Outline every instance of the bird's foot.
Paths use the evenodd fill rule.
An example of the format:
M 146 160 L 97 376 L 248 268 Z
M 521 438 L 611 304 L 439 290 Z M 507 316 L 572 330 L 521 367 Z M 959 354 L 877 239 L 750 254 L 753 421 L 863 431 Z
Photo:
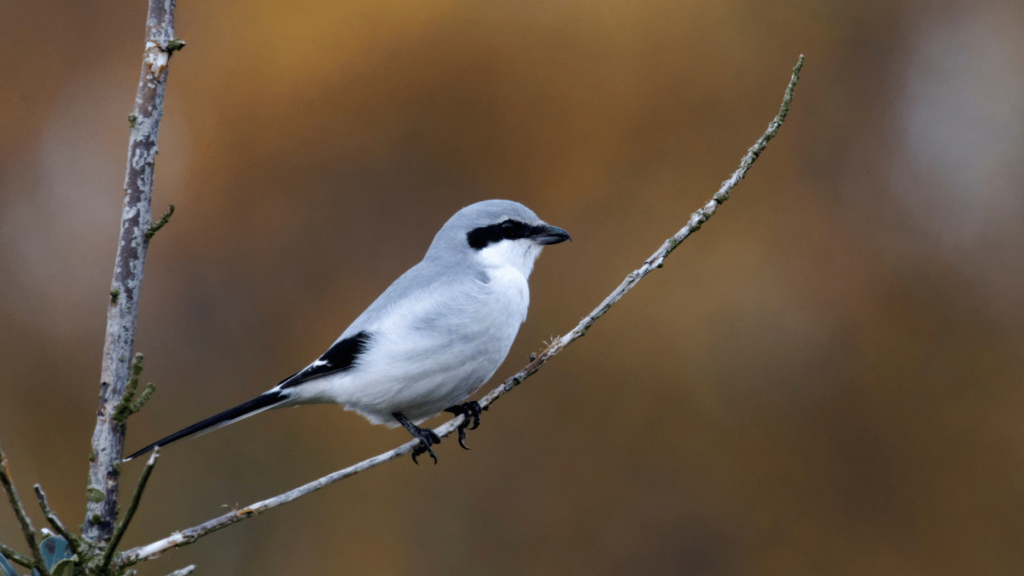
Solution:
M 427 453 L 433 458 L 435 465 L 437 462 L 437 458 L 430 446 L 441 443 L 441 439 L 433 430 L 416 426 L 402 414 L 399 412 L 393 414 L 397 421 L 414 437 L 419 440 L 420 444 L 412 451 L 412 459 L 418 466 L 417 456 Z
M 464 419 L 457 429 L 458 433 L 458 442 L 463 449 L 469 450 L 464 441 L 466 437 L 466 429 L 475 430 L 480 424 L 480 415 L 485 408 L 482 408 L 477 401 L 470 401 L 460 405 L 456 405 L 444 410 L 457 416 L 462 415 Z

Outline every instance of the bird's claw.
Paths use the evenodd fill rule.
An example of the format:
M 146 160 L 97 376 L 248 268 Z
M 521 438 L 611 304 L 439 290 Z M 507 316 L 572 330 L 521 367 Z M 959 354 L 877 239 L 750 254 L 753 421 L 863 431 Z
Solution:
M 412 452 L 412 458 L 414 463 L 418 465 L 417 456 L 427 453 L 431 456 L 435 464 L 437 464 L 437 459 L 431 447 L 434 444 L 439 444 L 441 441 L 440 437 L 432 430 L 420 428 L 421 434 L 415 434 L 420 443 Z
M 441 439 L 433 430 L 419 427 L 414 424 L 400 412 L 396 412 L 391 415 L 420 443 L 412 450 L 412 458 L 414 463 L 418 465 L 417 456 L 427 453 L 433 458 L 435 465 L 437 462 L 437 458 L 430 446 L 441 443 Z
M 483 409 L 477 401 L 470 401 L 459 405 L 453 406 L 445 410 L 457 416 L 461 415 L 464 416 L 463 422 L 457 427 L 458 435 L 458 442 L 463 449 L 469 450 L 470 448 L 465 443 L 467 426 L 469 430 L 474 430 L 479 426 L 481 421 L 480 416 Z

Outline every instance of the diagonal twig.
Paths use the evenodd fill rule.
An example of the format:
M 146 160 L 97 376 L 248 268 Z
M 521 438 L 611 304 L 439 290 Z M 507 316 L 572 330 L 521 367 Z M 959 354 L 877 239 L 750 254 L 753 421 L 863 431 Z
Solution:
M 32 569 L 35 565 L 33 560 L 19 553 L 3 543 L 0 543 L 0 551 L 5 557 L 22 566 L 28 568 Z
M 109 566 L 117 547 L 139 506 L 143 492 L 157 460 L 159 453 L 159 448 L 155 448 L 153 452 L 141 474 L 138 484 L 130 502 L 129 506 L 124 516 L 116 526 L 112 536 L 100 562 L 101 572 L 105 570 Z
M 487 407 L 537 371 L 551 358 L 577 339 L 585 335 L 593 323 L 602 316 L 646 275 L 663 265 L 665 259 L 684 240 L 699 229 L 704 222 L 716 213 L 718 207 L 728 199 L 731 191 L 744 176 L 780 128 L 788 113 L 804 60 L 802 54 L 794 68 L 779 112 L 771 122 L 767 130 L 748 151 L 741 161 L 738 169 L 725 181 L 707 204 L 693 213 L 686 225 L 666 241 L 640 268 L 629 274 L 623 282 L 570 332 L 554 341 L 524 368 L 498 386 L 479 401 L 480 407 Z M 419 445 L 419 440 L 412 440 L 396 448 L 282 494 L 175 533 L 164 539 L 126 551 L 121 566 L 128 566 L 154 557 L 167 550 L 187 545 L 208 534 L 296 499 L 343 479 L 407 454 Z M 456 430 L 466 417 L 460 414 L 433 430 L 438 436 L 444 437 Z
M 49 571 L 43 560 L 36 533 L 26 513 L 16 489 L 11 480 L 6 457 L 0 447 L 0 481 L 8 495 L 9 502 L 21 526 L 25 538 L 29 546 L 32 555 L 34 567 L 38 569 L 44 576 L 50 576 Z
M 39 503 L 45 517 L 58 534 L 66 540 L 69 548 L 73 554 L 79 554 L 78 543 L 79 538 L 71 533 L 67 529 L 49 506 L 46 495 L 39 484 L 35 484 L 34 489 Z

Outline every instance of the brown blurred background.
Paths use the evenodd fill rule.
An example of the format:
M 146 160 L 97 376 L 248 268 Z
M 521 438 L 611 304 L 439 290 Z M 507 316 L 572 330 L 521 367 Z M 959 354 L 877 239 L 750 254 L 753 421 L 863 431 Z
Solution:
M 534 271 L 532 312 L 499 376 L 511 375 L 548 337 L 566 332 L 708 199 L 775 114 L 798 54 L 808 57 L 789 121 L 719 214 L 570 349 L 486 414 L 466 453 L 449 440 L 440 447 L 438 466 L 390 463 L 142 566 L 154 576 L 197 562 L 200 574 L 956 574 L 1024 573 L 1024 193 L 1024 5 L 1016 0 L 981 2 L 390 2 L 179 0 L 177 31 L 189 46 L 172 61 L 156 176 L 154 215 L 173 203 L 179 210 L 149 250 L 137 343 L 159 392 L 130 424 L 129 450 L 253 396 L 310 361 L 396 277 L 420 258 L 440 224 L 463 205 L 493 197 L 516 199 L 573 234 L 574 244 L 549 248 Z M 106 309 L 121 206 L 127 132 L 140 64 L 146 2 L 0 1 L 0 436 L 23 496 L 39 481 L 69 525 L 81 523 Z M 272 412 L 166 450 L 125 544 L 139 545 L 318 477 L 408 440 L 405 431 L 375 427 L 335 406 Z M 12 514 L 0 506 L 0 540 L 23 547 Z M 133 486 L 141 464 L 125 465 L 126 491 Z

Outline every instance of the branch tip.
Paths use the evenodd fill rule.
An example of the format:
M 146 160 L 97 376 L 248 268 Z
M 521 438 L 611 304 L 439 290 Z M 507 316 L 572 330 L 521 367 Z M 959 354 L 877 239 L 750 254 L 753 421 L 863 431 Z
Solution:
M 174 205 L 169 205 L 168 209 L 156 223 L 154 223 L 150 226 L 145 234 L 147 241 L 151 240 L 158 231 L 168 223 L 175 210 Z
M 79 546 L 80 538 L 72 533 L 65 527 L 56 514 L 49 506 L 46 495 L 42 488 L 39 484 L 35 484 L 34 489 L 40 506 L 47 520 L 51 525 L 59 536 L 67 542 L 72 554 L 79 554 Z

